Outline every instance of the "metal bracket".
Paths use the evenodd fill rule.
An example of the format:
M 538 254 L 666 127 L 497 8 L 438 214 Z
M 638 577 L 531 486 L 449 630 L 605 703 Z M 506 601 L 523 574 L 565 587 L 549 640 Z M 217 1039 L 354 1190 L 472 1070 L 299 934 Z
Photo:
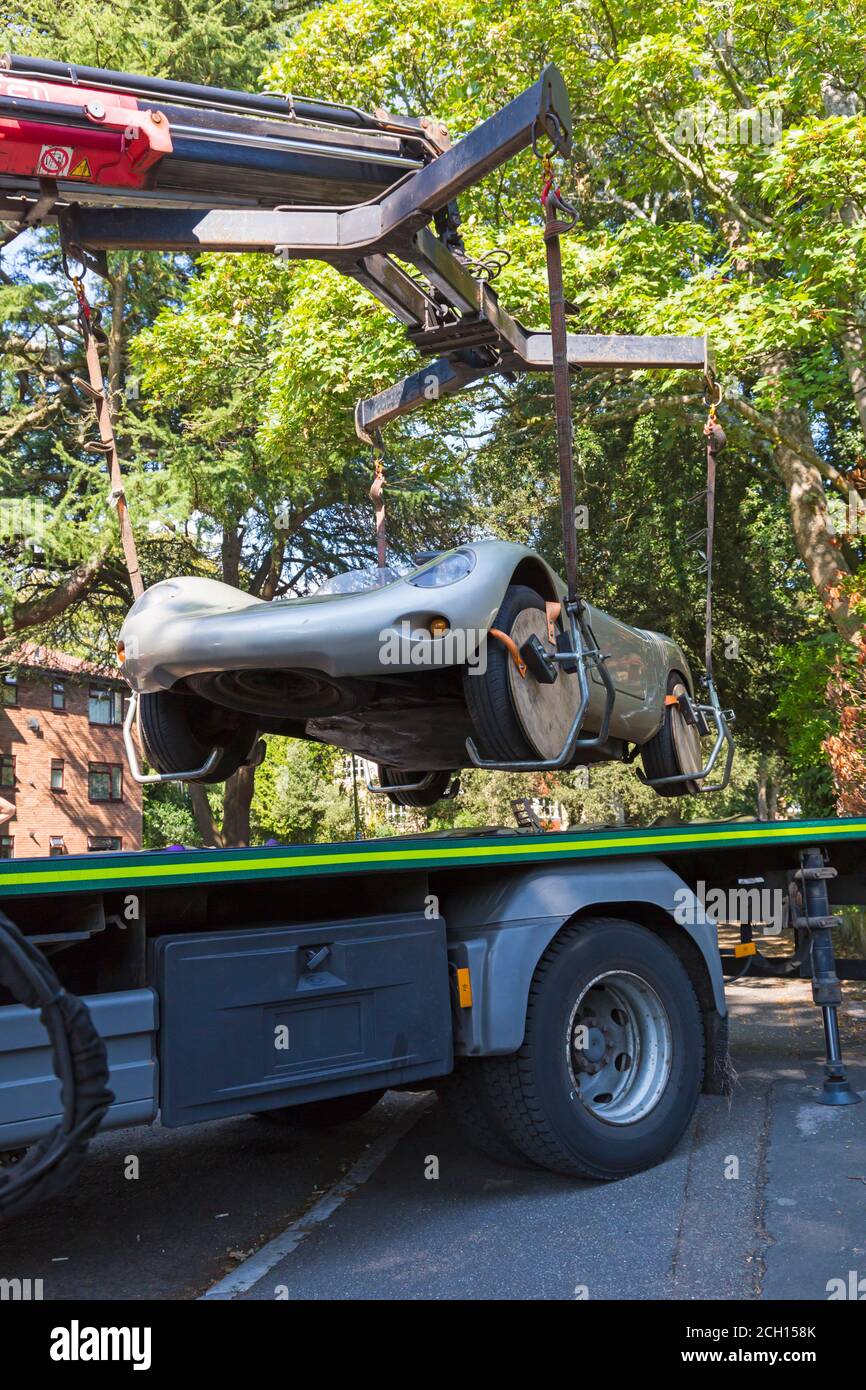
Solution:
M 679 774 L 664 778 L 648 778 L 641 769 L 635 769 L 637 776 L 642 783 L 654 789 L 690 782 L 702 782 L 714 771 L 723 747 L 726 747 L 726 758 L 721 780 L 713 784 L 699 787 L 697 794 L 704 794 L 723 790 L 729 785 L 735 748 L 730 725 L 736 719 L 733 710 L 724 710 L 720 704 L 714 682 L 711 677 L 707 677 L 706 682 L 710 703 L 699 703 L 689 699 L 695 716 L 712 721 L 716 730 L 716 739 L 706 764 L 699 772 Z
M 565 604 L 570 626 L 571 649 L 554 652 L 549 659 L 562 665 L 563 672 L 575 675 L 579 683 L 580 696 L 577 710 L 562 749 L 554 759 L 532 759 L 507 762 L 482 759 L 473 738 L 467 739 L 466 748 L 473 765 L 484 769 L 510 771 L 553 771 L 567 767 L 578 751 L 602 747 L 608 740 L 609 726 L 615 698 L 613 682 L 605 664 L 606 659 L 599 650 L 585 623 L 582 602 Z M 595 666 L 605 688 L 605 704 L 598 735 L 581 739 L 580 735 L 590 700 L 587 666 Z
M 373 795 L 389 795 L 393 793 L 414 792 L 427 790 L 432 784 L 438 772 L 434 771 L 427 774 L 419 782 L 388 786 L 384 786 L 375 783 L 370 779 L 365 779 L 365 785 L 368 792 Z M 458 793 L 460 788 L 459 779 L 455 778 L 440 800 L 446 800 L 453 799 Z
M 212 771 L 223 751 L 220 747 L 214 747 L 205 762 L 197 769 L 170 774 L 144 774 L 141 770 L 132 734 L 133 726 L 138 708 L 139 697 L 137 692 L 133 692 L 129 699 L 127 714 L 123 726 L 123 740 L 130 772 L 135 782 L 141 785 L 160 783 L 197 781 Z

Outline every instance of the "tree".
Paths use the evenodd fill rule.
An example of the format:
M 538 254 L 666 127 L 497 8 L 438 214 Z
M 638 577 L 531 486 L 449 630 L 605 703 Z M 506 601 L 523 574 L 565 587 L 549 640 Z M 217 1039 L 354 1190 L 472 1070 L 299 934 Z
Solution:
M 552 0 L 440 0 L 336 0 L 292 19 L 279 49 L 280 29 L 257 4 L 160 4 L 144 17 L 122 4 L 109 13 L 81 1 L 59 16 L 47 3 L 32 5 L 34 42 L 56 55 L 250 86 L 247 64 L 265 64 L 265 86 L 443 118 L 457 137 L 529 84 L 550 59 L 563 69 L 576 113 L 574 158 L 563 188 L 578 200 L 580 223 L 565 243 L 567 293 L 581 331 L 709 332 L 727 391 L 722 413 L 729 440 L 719 480 L 718 623 L 722 696 L 737 704 L 744 749 L 793 766 L 800 795 L 826 798 L 821 778 L 804 779 L 793 716 L 776 720 L 795 678 L 779 653 L 801 652 L 800 671 L 838 672 L 828 724 L 807 755 L 813 768 L 834 758 L 840 789 L 863 748 L 854 677 L 863 647 L 861 512 L 866 401 L 862 335 L 866 173 L 861 58 L 866 17 L 857 3 L 816 12 L 802 1 L 711 0 L 697 11 L 676 0 L 653 12 L 612 0 L 563 7 Z M 216 573 L 267 598 L 303 589 L 328 571 L 372 555 L 367 496 L 369 460 L 351 435 L 351 403 L 418 363 L 392 322 L 356 285 L 315 264 L 280 265 L 263 257 L 201 257 L 197 260 L 127 257 L 114 266 L 136 335 L 130 358 L 145 398 L 123 408 L 133 500 L 145 521 L 144 569 L 155 577 L 172 567 Z M 586 594 L 625 618 L 672 633 L 700 660 L 701 584 L 686 543 L 701 521 L 687 501 L 701 486 L 701 382 L 675 375 L 574 381 L 575 421 L 583 448 L 578 477 L 591 522 L 580 538 Z M 12 437 L 12 484 L 27 475 L 52 505 L 45 549 L 5 575 L 9 612 L 45 600 L 41 618 L 104 633 L 125 601 L 123 575 L 70 390 L 68 331 L 59 345 L 49 323 L 64 311 L 52 263 L 40 279 L 10 274 L 5 321 L 15 352 L 2 386 Z M 559 548 L 549 384 L 543 377 L 512 384 L 492 378 L 474 392 L 388 430 L 394 555 L 477 528 L 534 539 L 554 563 Z M 500 245 L 513 254 L 496 284 L 504 303 L 528 322 L 545 321 L 537 164 L 527 151 L 462 199 L 463 232 L 472 255 Z M 200 806 L 204 835 L 243 836 L 253 777 L 245 772 L 227 794 L 222 827 Z M 127 339 L 114 351 L 121 385 L 130 359 Z
M 353 832 L 353 814 L 351 794 L 342 775 L 343 756 L 335 748 L 281 737 L 273 737 L 268 740 L 268 757 L 257 775 L 252 806 L 252 824 L 256 838 L 261 841 L 271 838 L 284 842 L 297 843 L 350 839 Z
M 56 233 L 29 233 L 8 247 L 0 273 L 0 311 L 4 339 L 0 361 L 0 478 L 6 508 L 0 554 L 0 635 L 14 643 L 24 629 L 43 629 L 69 647 L 82 643 L 103 653 L 130 600 L 114 515 L 106 503 L 106 480 L 99 462 L 84 447 L 94 436 L 91 406 L 74 391 L 73 376 L 84 371 L 74 295 L 61 273 Z M 110 7 L 95 0 L 73 0 L 61 7 L 48 0 L 24 0 L 0 33 L 2 47 L 67 61 L 229 86 L 254 85 L 266 59 L 305 6 L 288 4 L 276 16 L 269 0 L 158 0 L 144 9 L 132 0 L 116 0 Z M 106 282 L 89 280 L 89 291 L 107 329 L 106 375 L 120 439 L 128 462 L 126 487 L 142 547 L 145 576 L 153 580 L 169 569 L 196 567 L 195 549 L 184 529 L 189 503 L 181 478 L 158 469 L 165 430 L 153 419 L 144 430 L 135 403 L 136 384 L 128 375 L 128 341 L 167 299 L 175 299 L 191 267 L 176 257 L 112 254 Z
M 860 507 L 866 399 L 862 342 L 866 162 L 863 157 L 862 7 L 850 4 L 819 12 L 803 4 L 710 3 L 699 10 L 675 2 L 649 14 L 618 0 L 564 9 L 550 1 L 440 5 L 434 14 L 418 0 L 366 0 L 313 11 L 270 69 L 270 80 L 303 87 L 316 74 L 320 89 L 333 98 L 378 101 L 418 114 L 435 109 L 456 136 L 535 78 L 544 61 L 555 60 L 563 70 L 578 114 L 571 186 L 579 201 L 580 225 L 566 244 L 568 296 L 584 331 L 709 332 L 726 386 L 724 416 L 731 443 L 722 465 L 729 497 L 741 494 L 750 544 L 740 559 L 741 601 L 757 597 L 748 575 L 756 559 L 767 603 L 777 611 L 776 633 L 790 643 L 795 624 L 806 641 L 828 629 L 857 651 L 863 646 L 862 622 L 849 581 L 863 563 L 862 536 L 843 533 L 845 515 Z M 525 317 L 540 315 L 541 257 L 533 160 L 524 157 L 464 199 L 464 229 L 475 253 L 498 242 L 516 254 L 500 280 L 503 300 Z M 671 425 L 655 461 L 641 447 L 635 424 L 647 413 L 700 426 L 700 388 L 671 376 L 646 391 L 643 380 L 581 383 L 575 393 L 577 418 L 592 417 L 599 437 L 609 424 L 637 439 L 624 460 L 651 499 L 671 491 Z M 501 418 L 501 431 L 536 459 L 545 422 L 523 412 L 527 390 L 504 391 L 496 384 L 479 399 Z M 789 511 L 787 542 L 779 544 L 780 503 Z M 657 594 L 659 607 L 672 611 L 676 585 Z M 668 536 L 656 513 L 656 555 Z M 772 576 L 762 554 L 767 541 L 777 562 Z M 751 655 L 767 672 L 769 651 Z M 619 495 L 624 474 L 610 470 Z M 599 443 L 609 467 L 611 446 Z

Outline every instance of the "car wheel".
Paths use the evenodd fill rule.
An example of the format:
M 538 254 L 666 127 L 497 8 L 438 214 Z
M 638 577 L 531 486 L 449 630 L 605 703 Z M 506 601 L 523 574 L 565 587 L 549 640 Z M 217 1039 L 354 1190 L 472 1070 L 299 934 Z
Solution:
M 443 798 L 448 790 L 453 775 L 451 771 L 437 771 L 432 773 L 423 771 L 408 771 L 391 767 L 387 765 L 378 765 L 380 786 L 396 788 L 387 794 L 394 805 L 419 808 L 431 806 Z M 402 785 L 420 782 L 429 776 L 431 780 L 427 787 L 413 792 L 395 790 Z
M 475 731 L 477 745 L 482 758 L 506 762 L 538 759 L 539 755 L 529 744 L 514 709 L 511 692 L 508 667 L 512 659 L 505 646 L 497 640 L 488 638 L 486 645 L 486 668 L 483 672 L 475 667 L 466 667 L 463 676 L 464 699 Z M 509 636 L 519 615 L 527 609 L 545 612 L 545 601 L 535 590 L 523 585 L 511 585 L 507 589 L 501 606 L 492 627 Z
M 675 952 L 649 929 L 621 919 L 591 918 L 566 929 L 556 937 L 539 962 L 530 988 L 523 1045 L 515 1055 L 472 1059 L 476 1084 L 512 1144 L 532 1163 L 572 1176 L 614 1181 L 661 1162 L 681 1137 L 695 1112 L 704 1073 L 704 1031 L 699 1004 L 687 972 Z
M 700 736 L 694 726 L 688 723 L 678 705 L 670 704 L 665 707 L 663 724 L 653 738 L 641 748 L 641 757 L 645 774 L 650 781 L 699 771 L 703 765 L 703 756 Z M 658 795 L 672 797 L 699 794 L 701 784 L 693 779 L 683 782 L 653 787 Z M 683 675 L 674 671 L 669 674 L 667 685 L 667 695 L 689 694 Z
M 385 1093 L 383 1089 L 356 1093 L 313 1102 L 309 1102 L 256 1113 L 254 1118 L 259 1121 L 279 1126 L 318 1129 L 330 1128 L 355 1121 L 361 1118 L 381 1100 Z
M 182 692 L 162 691 L 139 696 L 138 723 L 145 757 L 159 773 L 170 774 L 191 770 L 203 765 L 214 745 L 223 751 L 214 767 L 201 781 L 209 784 L 223 782 L 254 757 L 258 732 L 255 719 L 218 709 L 199 697 Z

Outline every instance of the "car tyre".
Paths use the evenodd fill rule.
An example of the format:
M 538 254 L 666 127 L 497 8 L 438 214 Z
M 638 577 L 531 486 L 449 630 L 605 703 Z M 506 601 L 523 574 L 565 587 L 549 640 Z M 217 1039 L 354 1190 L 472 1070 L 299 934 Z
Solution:
M 505 762 L 529 760 L 537 761 L 539 755 L 529 744 L 513 707 L 510 689 L 508 665 L 512 658 L 503 643 L 488 637 L 486 645 L 486 668 L 483 673 L 468 666 L 463 675 L 464 698 L 474 729 L 479 752 L 484 759 Z M 545 612 L 545 601 L 536 591 L 524 585 L 509 585 L 492 627 L 509 635 L 519 613 L 529 608 Z
M 700 739 L 691 747 L 695 742 L 678 706 L 666 704 L 662 726 L 653 738 L 641 748 L 641 757 L 645 774 L 650 782 L 695 770 L 702 766 Z M 690 780 L 685 782 L 654 786 L 653 790 L 660 796 L 674 797 L 700 794 L 700 782 Z M 668 695 L 688 691 L 687 681 L 678 671 L 669 672 L 666 690 Z M 683 748 L 687 750 L 693 766 L 684 766 Z M 696 758 L 697 768 L 693 765 Z
M 217 709 L 199 697 L 184 692 L 160 691 L 139 696 L 138 723 L 143 749 L 148 762 L 160 773 L 169 774 L 191 770 L 203 765 L 214 745 L 220 747 L 222 752 L 213 769 L 199 781 L 209 784 L 224 782 L 243 765 L 255 759 L 258 733 L 256 720 Z
M 432 772 L 420 771 L 408 771 L 385 765 L 378 765 L 379 785 L 396 790 L 388 790 L 388 795 L 393 804 L 405 807 L 422 808 L 431 806 L 446 796 L 453 774 L 450 770 Z M 429 776 L 431 780 L 427 787 L 413 792 L 397 790 L 401 785 L 417 783 Z

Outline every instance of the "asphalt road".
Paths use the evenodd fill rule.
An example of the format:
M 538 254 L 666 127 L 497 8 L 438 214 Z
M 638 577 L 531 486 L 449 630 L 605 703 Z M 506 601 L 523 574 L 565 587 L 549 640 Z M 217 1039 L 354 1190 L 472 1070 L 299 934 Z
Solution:
M 277 1129 L 245 1118 L 177 1130 L 126 1130 L 98 1139 L 77 1188 L 0 1229 L 0 1277 L 42 1278 L 45 1298 L 162 1298 L 323 1299 L 826 1299 L 828 1280 L 866 1277 L 866 1105 L 836 1110 L 815 1105 L 822 1035 L 807 982 L 743 982 L 728 988 L 737 1083 L 732 1099 L 703 1097 L 692 1129 L 668 1160 L 651 1171 L 612 1185 L 573 1182 L 535 1169 L 506 1169 L 471 1152 L 453 1131 L 433 1098 L 391 1094 L 362 1121 L 324 1135 Z M 866 1094 L 866 988 L 846 987 L 842 1034 L 855 1085 Z M 138 1178 L 128 1177 L 131 1158 L 138 1158 Z

